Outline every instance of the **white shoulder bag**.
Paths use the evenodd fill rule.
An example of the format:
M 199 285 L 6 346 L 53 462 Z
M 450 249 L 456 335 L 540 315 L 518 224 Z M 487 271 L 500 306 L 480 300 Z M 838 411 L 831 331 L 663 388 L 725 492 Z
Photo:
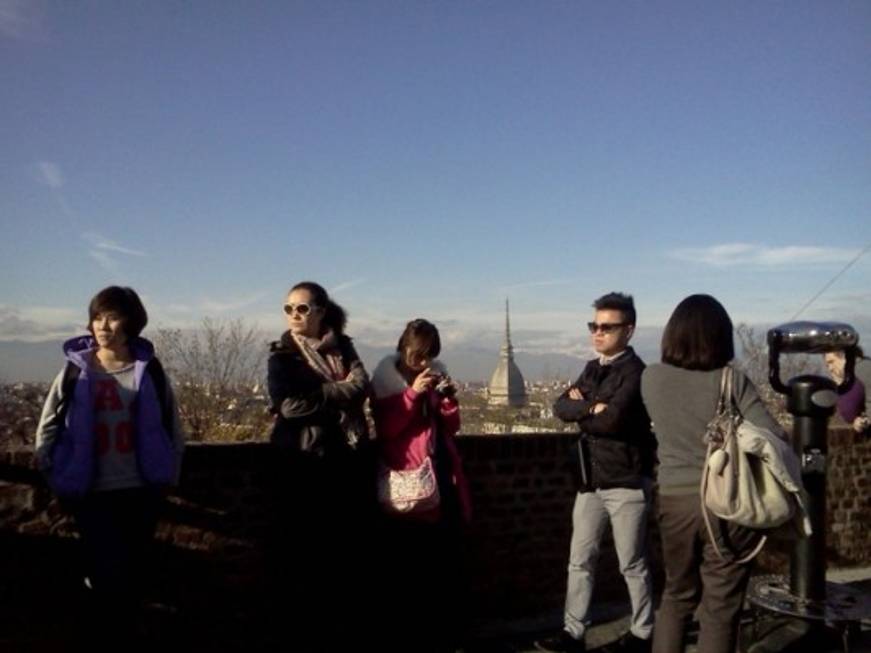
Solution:
M 705 439 L 708 444 L 707 456 L 701 479 L 701 491 L 702 511 L 710 538 L 719 557 L 724 558 L 712 530 L 708 510 L 721 519 L 752 529 L 770 529 L 782 525 L 792 517 L 795 511 L 795 497 L 782 484 L 760 457 L 747 452 L 741 445 L 741 440 L 752 441 L 758 437 L 776 437 L 765 430 L 745 420 L 736 409 L 732 393 L 732 367 L 726 366 L 723 370 L 717 412 L 707 426 Z M 764 534 L 753 551 L 736 562 L 744 563 L 756 556 L 764 545 L 766 538 Z

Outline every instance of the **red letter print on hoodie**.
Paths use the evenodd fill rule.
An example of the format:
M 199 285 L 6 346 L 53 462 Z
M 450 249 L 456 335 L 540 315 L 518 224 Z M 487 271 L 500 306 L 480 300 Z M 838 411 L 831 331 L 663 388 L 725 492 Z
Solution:
M 97 473 L 94 489 L 118 489 L 142 485 L 135 457 L 135 436 L 131 412 L 131 408 L 136 396 L 134 370 L 133 365 L 114 373 L 96 372 L 94 380 L 94 406 L 96 445 L 98 458 Z

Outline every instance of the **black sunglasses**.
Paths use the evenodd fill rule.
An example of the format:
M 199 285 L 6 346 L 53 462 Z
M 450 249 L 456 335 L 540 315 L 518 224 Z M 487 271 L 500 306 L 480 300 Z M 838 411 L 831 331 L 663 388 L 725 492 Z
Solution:
M 591 334 L 594 334 L 599 331 L 605 334 L 609 334 L 620 328 L 629 325 L 625 322 L 615 323 L 604 323 L 588 322 L 587 326 Z

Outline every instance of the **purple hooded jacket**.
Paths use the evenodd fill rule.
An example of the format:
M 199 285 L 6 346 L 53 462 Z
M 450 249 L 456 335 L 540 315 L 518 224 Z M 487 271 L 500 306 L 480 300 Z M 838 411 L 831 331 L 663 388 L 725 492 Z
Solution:
M 93 337 L 85 336 L 68 340 L 63 347 L 68 363 L 79 368 L 79 373 L 72 396 L 69 400 L 64 421 L 50 454 L 49 484 L 58 495 L 72 498 L 84 496 L 92 486 L 96 471 L 96 438 L 94 424 L 93 377 L 90 373 L 88 362 L 96 347 Z M 178 460 L 171 436 L 166 430 L 162 421 L 161 406 L 151 375 L 146 373 L 146 367 L 154 357 L 154 346 L 142 337 L 130 338 L 129 347 L 134 360 L 134 374 L 137 396 L 132 408 L 137 465 L 143 481 L 149 485 L 169 485 L 176 479 Z
M 837 410 L 839 415 L 847 424 L 851 424 L 860 415 L 864 413 L 865 409 L 865 394 L 866 390 L 862 382 L 857 377 L 853 382 L 848 390 L 838 398 Z

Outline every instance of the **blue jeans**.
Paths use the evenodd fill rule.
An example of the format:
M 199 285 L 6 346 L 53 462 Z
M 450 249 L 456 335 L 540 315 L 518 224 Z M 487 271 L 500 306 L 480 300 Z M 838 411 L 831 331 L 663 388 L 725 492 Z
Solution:
M 621 573 L 627 585 L 632 609 L 631 632 L 639 638 L 649 639 L 652 633 L 654 618 L 651 576 L 646 559 L 647 522 L 650 494 L 650 481 L 645 479 L 643 489 L 628 489 L 624 488 L 602 489 L 577 494 L 573 511 L 573 528 L 568 569 L 568 581 L 565 608 L 565 629 L 576 639 L 582 639 L 588 623 L 588 613 L 594 586 L 594 575 L 606 522 L 610 521 Z

